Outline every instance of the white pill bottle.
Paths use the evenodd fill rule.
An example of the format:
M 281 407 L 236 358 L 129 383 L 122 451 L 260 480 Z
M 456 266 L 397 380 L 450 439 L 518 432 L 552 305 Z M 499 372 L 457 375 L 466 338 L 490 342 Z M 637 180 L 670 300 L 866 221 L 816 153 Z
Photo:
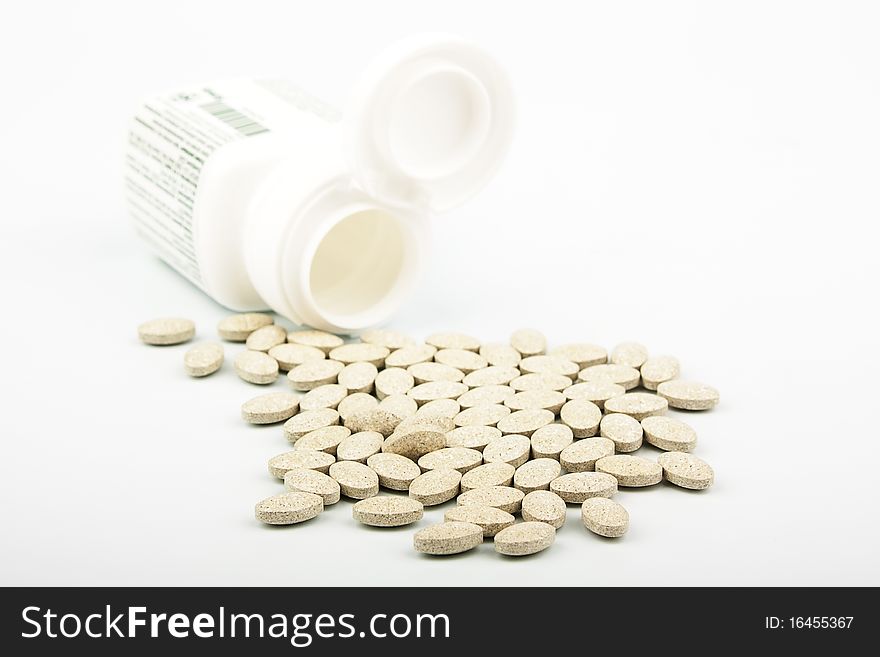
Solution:
M 507 76 L 485 52 L 458 38 L 441 35 L 422 35 L 396 44 L 370 64 L 359 82 L 344 116 L 286 82 L 240 79 L 223 81 L 147 100 L 135 115 L 127 144 L 125 181 L 128 205 L 138 231 L 164 260 L 225 307 L 239 311 L 271 309 L 295 322 L 340 333 L 354 333 L 386 322 L 413 289 L 426 256 L 431 215 L 457 206 L 481 189 L 496 172 L 511 142 L 515 107 Z

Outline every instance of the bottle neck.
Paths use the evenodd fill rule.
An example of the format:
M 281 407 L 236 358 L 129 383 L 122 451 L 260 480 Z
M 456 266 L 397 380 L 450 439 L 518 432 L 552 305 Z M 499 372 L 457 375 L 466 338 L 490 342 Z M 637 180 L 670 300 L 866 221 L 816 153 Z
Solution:
M 272 309 L 298 323 L 334 332 L 352 334 L 383 323 L 394 314 L 414 288 L 427 246 L 427 217 L 418 211 L 387 206 L 352 187 L 346 175 L 325 181 L 307 194 L 296 193 L 296 186 L 277 178 L 255 202 L 250 212 L 245 244 L 247 268 L 254 287 Z

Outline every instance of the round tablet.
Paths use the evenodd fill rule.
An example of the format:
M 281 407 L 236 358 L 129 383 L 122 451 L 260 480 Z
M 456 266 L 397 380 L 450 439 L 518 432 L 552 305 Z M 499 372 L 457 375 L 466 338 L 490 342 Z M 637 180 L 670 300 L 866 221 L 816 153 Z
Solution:
M 569 472 L 586 472 L 595 470 L 595 464 L 600 459 L 614 454 L 615 450 L 614 443 L 607 438 L 597 437 L 578 440 L 561 451 L 560 458 L 560 464 Z
M 418 409 L 418 405 L 416 401 L 410 397 L 404 394 L 395 394 L 386 397 L 380 402 L 378 408 L 389 412 L 403 419 L 409 417 L 414 416 Z
M 376 375 L 374 383 L 377 397 L 382 400 L 387 396 L 399 394 L 406 394 L 415 384 L 414 377 L 404 369 L 392 367 L 383 370 Z
M 423 427 L 415 426 L 401 432 L 396 432 L 387 438 L 382 447 L 383 452 L 399 454 L 415 461 L 428 453 L 444 448 L 446 443 L 445 432 L 437 430 L 429 425 Z
M 572 343 L 559 346 L 549 351 L 548 354 L 562 358 L 576 363 L 580 369 L 600 364 L 605 364 L 609 358 L 606 349 L 600 346 L 588 343 Z
M 537 490 L 526 494 L 522 501 L 522 517 L 525 522 L 544 522 L 557 529 L 563 526 L 566 518 L 567 510 L 565 501 L 556 494 L 548 490 Z
M 326 358 L 326 354 L 318 348 L 288 343 L 284 343 L 271 347 L 268 352 L 268 355 L 277 361 L 280 370 L 287 371 L 299 365 L 312 360 L 322 360 Z
M 239 377 L 247 382 L 262 385 L 271 384 L 278 378 L 278 364 L 275 360 L 263 352 L 247 350 L 240 353 L 234 358 L 234 368 Z
M 584 399 L 575 399 L 567 402 L 560 410 L 560 417 L 561 421 L 572 429 L 574 437 L 579 438 L 594 436 L 597 432 L 602 416 L 602 411 L 593 403 Z
M 572 385 L 572 379 L 567 376 L 559 374 L 537 373 L 532 373 L 520 376 L 510 381 L 508 385 L 516 391 L 522 391 L 540 389 L 545 389 L 561 391 Z
M 488 362 L 484 358 L 475 352 L 461 349 L 441 349 L 436 352 L 434 358 L 435 362 L 449 366 L 467 374 L 488 367 Z
M 181 344 L 191 339 L 195 334 L 195 324 L 191 320 L 182 318 L 160 318 L 143 323 L 138 326 L 138 335 L 141 341 L 147 344 L 161 346 Z
M 564 424 L 558 423 L 553 423 L 545 426 L 535 431 L 531 437 L 531 450 L 532 458 L 536 459 L 541 458 L 552 458 L 559 461 L 561 451 L 573 443 L 573 433 L 571 428 Z
M 604 408 L 604 404 L 608 399 L 625 394 L 626 390 L 623 386 L 607 381 L 598 380 L 598 381 L 581 382 L 572 385 L 565 389 L 563 393 L 567 399 L 583 399 L 595 403 L 600 409 Z
M 285 435 L 289 441 L 293 442 L 310 432 L 325 427 L 338 424 L 339 418 L 337 411 L 330 409 L 317 409 L 315 410 L 303 411 L 287 420 L 283 426 Z
M 478 351 L 480 347 L 480 341 L 473 337 L 466 334 L 454 332 L 439 332 L 431 335 L 424 341 L 428 344 L 440 349 L 461 349 L 473 351 Z
M 383 435 L 377 432 L 367 431 L 352 434 L 341 441 L 338 446 L 336 452 L 337 461 L 356 461 L 362 463 L 366 463 L 369 457 L 380 452 L 384 441 Z
M 498 386 L 505 385 L 522 374 L 516 367 L 488 366 L 485 368 L 474 370 L 467 374 L 462 381 L 471 388 L 478 388 L 484 386 Z
M 367 362 L 372 364 L 377 368 L 383 365 L 386 358 L 391 352 L 388 348 L 373 344 L 365 343 L 349 343 L 337 347 L 331 350 L 327 356 L 331 359 L 336 360 L 344 364 L 349 364 L 357 362 Z
M 340 402 L 337 409 L 343 422 L 347 420 L 351 416 L 357 413 L 371 410 L 377 407 L 379 403 L 378 399 L 372 395 L 365 393 L 352 393 Z
M 417 385 L 406 393 L 420 404 L 439 399 L 455 399 L 469 389 L 464 383 L 449 381 L 435 381 Z
M 220 369 L 224 361 L 224 352 L 222 344 L 211 342 L 204 342 L 196 345 L 189 349 L 184 355 L 184 367 L 186 371 L 190 376 L 199 378 L 210 375 Z
M 377 495 L 379 488 L 378 476 L 373 470 L 361 463 L 354 461 L 338 461 L 330 466 L 329 475 L 339 483 L 342 495 L 355 499 L 364 499 Z
M 648 358 L 643 364 L 640 369 L 643 386 L 650 390 L 656 390 L 659 384 L 676 378 L 680 372 L 680 365 L 678 359 L 671 356 L 658 356 Z
M 426 402 L 420 405 L 414 416 L 422 418 L 429 417 L 437 417 L 444 418 L 449 420 L 450 429 L 455 426 L 452 420 L 461 410 L 461 406 L 457 400 L 449 398 L 441 398 Z
M 244 342 L 250 334 L 259 328 L 273 324 L 273 319 L 270 315 L 262 313 L 245 313 L 229 316 L 221 320 L 217 326 L 217 330 L 220 337 L 224 340 L 234 342 Z
M 512 334 L 510 338 L 510 345 L 519 352 L 522 356 L 526 357 L 544 354 L 547 348 L 547 339 L 542 333 L 534 329 L 519 329 Z
M 258 396 L 247 401 L 241 406 L 241 416 L 247 422 L 254 424 L 268 424 L 284 421 L 296 414 L 299 404 L 299 395 L 287 392 L 274 392 Z
M 501 420 L 511 414 L 511 409 L 506 406 L 497 404 L 487 404 L 472 407 L 464 410 L 457 414 L 453 419 L 456 426 L 494 426 Z
M 414 535 L 414 548 L 419 552 L 434 555 L 443 555 L 458 554 L 472 549 L 483 543 L 483 530 L 479 525 L 465 522 L 443 522 L 443 523 L 427 527 L 420 530 Z
M 601 497 L 594 497 L 584 501 L 582 505 L 582 520 L 585 527 L 592 532 L 605 537 L 615 538 L 624 535 L 628 528 L 629 518 L 628 513 L 624 507 L 609 499 Z
M 354 433 L 365 431 L 372 431 L 377 432 L 387 437 L 392 433 L 401 422 L 401 417 L 377 406 L 378 407 L 374 408 L 352 414 L 345 420 L 344 425 Z
M 300 398 L 300 409 L 304 411 L 328 408 L 335 409 L 342 400 L 348 396 L 348 391 L 344 386 L 337 384 L 325 384 L 312 389 Z
M 501 431 L 494 427 L 474 425 L 472 426 L 458 427 L 446 433 L 446 447 L 464 447 L 480 451 L 482 451 L 489 442 L 502 436 Z
M 294 444 L 295 448 L 301 450 L 312 450 L 324 452 L 335 456 L 337 451 L 338 445 L 346 438 L 351 435 L 351 431 L 347 427 L 337 425 L 323 427 L 309 432 L 296 440 Z
M 628 390 L 637 386 L 640 379 L 639 371 L 631 367 L 625 365 L 609 363 L 591 366 L 581 370 L 578 376 L 578 380 L 584 382 L 597 382 L 599 381 L 618 384 Z
M 422 362 L 408 367 L 406 371 L 413 377 L 415 384 L 421 384 L 430 382 L 445 381 L 460 382 L 464 377 L 464 372 L 452 366 L 436 362 Z
M 668 405 L 667 400 L 660 396 L 650 393 L 628 393 L 605 401 L 605 411 L 611 413 L 620 413 L 629 415 L 638 421 L 650 416 L 661 415 L 666 412 Z
M 338 378 L 338 383 L 343 386 L 351 393 L 358 392 L 371 392 L 378 374 L 378 369 L 374 364 L 367 362 L 357 362 L 346 365 L 339 373 Z
M 392 367 L 405 368 L 418 363 L 427 362 L 432 360 L 438 348 L 428 345 L 424 345 L 409 346 L 398 349 L 388 355 L 385 360 L 385 365 L 388 369 Z
M 596 472 L 609 474 L 617 480 L 619 486 L 630 487 L 641 487 L 654 485 L 662 481 L 662 467 L 657 463 L 644 458 L 631 455 L 613 455 L 599 459 L 595 465 Z
M 523 358 L 519 365 L 519 369 L 524 373 L 539 373 L 561 375 L 573 379 L 578 375 L 579 369 L 576 363 L 556 356 L 540 355 L 538 356 L 531 356 Z
M 549 410 L 555 414 L 559 412 L 561 408 L 566 401 L 565 395 L 557 391 L 540 389 L 519 392 L 504 401 L 504 405 L 513 410 L 540 409 Z
M 657 393 L 666 399 L 672 408 L 687 410 L 707 410 L 712 408 L 718 403 L 720 396 L 716 389 L 707 385 L 690 381 L 674 380 L 658 384 Z
M 460 484 L 462 493 L 473 489 L 500 486 L 506 487 L 512 483 L 516 468 L 508 463 L 500 462 L 484 463 L 470 470 L 462 476 Z
M 633 452 L 641 447 L 643 439 L 643 432 L 642 425 L 635 419 L 627 415 L 615 413 L 609 413 L 603 417 L 600 423 L 600 435 L 613 441 L 616 452 Z
M 415 499 L 399 496 L 383 495 L 361 500 L 353 505 L 352 512 L 354 519 L 363 524 L 378 527 L 397 527 L 415 523 L 424 516 L 424 506 Z
M 478 353 L 485 358 L 490 366 L 516 367 L 520 361 L 522 357 L 518 351 L 508 344 L 496 343 L 489 343 L 481 346 Z
M 287 471 L 297 468 L 313 469 L 326 474 L 329 470 L 329 466 L 335 462 L 335 457 L 328 453 L 311 450 L 293 450 L 274 456 L 268 460 L 268 470 L 272 476 L 283 479 Z
M 495 535 L 494 543 L 496 551 L 501 554 L 509 556 L 522 556 L 534 554 L 550 547 L 554 541 L 556 531 L 554 527 L 546 523 L 540 522 L 524 522 L 507 527 Z
M 260 501 L 255 507 L 255 515 L 257 520 L 264 523 L 274 525 L 288 525 L 303 522 L 315 517 L 323 511 L 322 497 L 311 493 L 299 492 L 288 492 L 273 496 Z
M 646 442 L 665 451 L 691 452 L 696 447 L 697 435 L 694 429 L 687 424 L 675 418 L 660 416 L 645 417 L 641 423 L 644 433 Z
M 610 358 L 610 363 L 628 366 L 637 369 L 641 367 L 648 357 L 648 353 L 647 348 L 640 344 L 635 342 L 626 342 L 618 345 L 613 349 Z
M 461 408 L 468 408 L 484 404 L 501 404 L 508 398 L 517 393 L 514 389 L 506 385 L 486 385 L 474 388 L 462 394 L 457 400 Z
M 391 350 L 396 350 L 404 347 L 413 346 L 416 344 L 414 340 L 402 333 L 396 331 L 384 329 L 371 329 L 363 332 L 359 337 L 363 342 L 380 346 L 385 347 Z
M 463 474 L 482 464 L 482 453 L 476 450 L 463 447 L 447 447 L 426 454 L 418 459 L 418 466 L 425 471 L 439 469 L 453 469 Z
M 680 487 L 695 490 L 701 490 L 710 487 L 714 482 L 714 473 L 711 467 L 703 460 L 689 453 L 675 452 L 668 452 L 658 456 L 658 463 L 662 468 L 665 479 L 671 483 Z

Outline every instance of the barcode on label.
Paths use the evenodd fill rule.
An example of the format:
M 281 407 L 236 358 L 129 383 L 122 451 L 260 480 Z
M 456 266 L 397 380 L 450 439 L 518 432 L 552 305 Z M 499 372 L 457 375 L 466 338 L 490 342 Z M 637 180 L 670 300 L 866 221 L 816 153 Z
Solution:
M 268 129 L 253 119 L 220 101 L 213 102 L 201 105 L 201 108 L 236 130 L 241 134 L 245 136 L 250 136 L 269 131 Z

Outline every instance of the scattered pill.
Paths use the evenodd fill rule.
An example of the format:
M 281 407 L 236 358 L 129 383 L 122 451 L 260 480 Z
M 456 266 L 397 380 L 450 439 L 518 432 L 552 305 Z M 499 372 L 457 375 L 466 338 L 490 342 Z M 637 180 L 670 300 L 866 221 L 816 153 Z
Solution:
M 409 489 L 409 496 L 417 500 L 426 506 L 432 506 L 440 504 L 454 498 L 458 495 L 462 476 L 459 471 L 448 468 L 440 468 L 426 471 L 411 482 Z
M 299 395 L 287 392 L 274 392 L 261 395 L 246 401 L 241 408 L 241 415 L 244 420 L 252 424 L 270 424 L 285 421 L 297 413 L 299 405 Z
M 328 408 L 335 409 L 342 400 L 348 396 L 348 390 L 343 386 L 335 383 L 322 385 L 312 389 L 300 398 L 300 407 L 301 411 L 307 411 Z
M 329 472 L 329 468 L 335 461 L 335 457 L 329 453 L 310 450 L 300 449 L 279 454 L 269 459 L 268 464 L 269 471 L 272 476 L 282 479 L 288 470 L 298 468 L 313 469 L 325 474 Z
M 277 325 L 271 324 L 257 329 L 248 336 L 245 342 L 247 348 L 256 351 L 267 352 L 273 347 L 285 343 L 287 336 L 285 329 Z
M 160 346 L 175 345 L 189 341 L 195 334 L 195 325 L 191 320 L 180 318 L 161 318 L 142 323 L 138 328 L 139 339 L 146 344 Z
M 390 350 L 396 350 L 401 348 L 415 345 L 415 341 L 411 338 L 402 333 L 396 331 L 384 329 L 371 329 L 361 333 L 360 338 L 363 342 L 387 348 Z
M 336 409 L 344 423 L 351 416 L 357 413 L 370 410 L 377 407 L 379 403 L 378 399 L 372 395 L 365 393 L 352 393 L 340 402 Z
M 572 385 L 572 379 L 564 375 L 559 374 L 537 373 L 533 373 L 520 376 L 510 381 L 508 385 L 517 392 L 529 390 L 542 389 L 561 391 Z
M 537 356 L 532 356 L 523 358 L 519 365 L 519 369 L 525 374 L 550 374 L 566 376 L 570 379 L 576 378 L 579 372 L 579 368 L 575 363 L 556 356 L 541 355 Z
M 326 354 L 321 350 L 314 347 L 288 343 L 284 343 L 271 347 L 268 351 L 268 355 L 273 358 L 278 362 L 279 369 L 283 371 L 288 371 L 299 365 L 312 360 L 322 360 L 326 358 Z
M 337 380 L 339 384 L 345 387 L 350 393 L 361 392 L 372 392 L 374 384 L 378 374 L 378 369 L 374 364 L 367 362 L 356 362 L 347 365 L 339 372 Z
M 340 498 L 340 487 L 337 481 L 328 475 L 312 469 L 294 468 L 286 472 L 284 476 L 285 489 L 290 492 L 301 492 L 314 494 L 321 497 L 325 507 L 337 503 Z
M 338 461 L 330 466 L 329 475 L 339 483 L 342 495 L 355 499 L 364 499 L 377 495 L 379 488 L 378 475 L 366 465 L 355 461 Z
M 512 367 L 516 367 L 519 363 L 522 357 L 518 351 L 508 344 L 496 343 L 489 343 L 481 346 L 479 350 L 479 354 L 486 359 L 490 366 Z
M 577 472 L 563 475 L 552 481 L 550 485 L 550 491 L 556 494 L 567 503 L 581 503 L 587 499 L 594 497 L 610 497 L 618 491 L 618 483 L 616 478 L 608 474 L 599 472 Z
M 615 452 L 633 452 L 641 447 L 643 440 L 643 432 L 642 425 L 635 419 L 627 415 L 616 413 L 609 413 L 604 416 L 600 423 L 600 435 L 611 440 L 614 444 Z
M 366 463 L 369 457 L 380 452 L 384 441 L 383 435 L 377 432 L 367 431 L 352 434 L 342 440 L 338 445 L 336 452 L 337 461 L 356 461 L 362 463 Z
M 392 435 L 399 435 L 412 430 L 423 430 L 428 429 L 445 434 L 455 428 L 452 418 L 445 415 L 437 414 L 425 414 L 418 412 L 414 415 L 403 419 L 395 429 Z
M 602 497 L 593 497 L 584 501 L 582 505 L 582 520 L 585 527 L 592 532 L 605 537 L 614 538 L 622 536 L 627 532 L 629 521 L 629 514 L 623 506 L 612 500 Z
M 331 350 L 328 355 L 329 358 L 347 364 L 359 362 L 365 362 L 370 363 L 378 368 L 383 365 L 386 358 L 390 353 L 390 349 L 378 345 L 360 342 L 362 343 L 351 343 L 342 345 Z
M 575 399 L 567 402 L 560 410 L 560 420 L 572 429 L 575 438 L 581 438 L 593 436 L 597 433 L 602 416 L 602 412 L 597 405 L 584 399 Z
M 390 395 L 405 394 L 415 385 L 414 377 L 403 368 L 387 368 L 377 373 L 374 382 L 377 397 L 381 400 Z
M 565 501 L 556 494 L 548 490 L 536 490 L 525 495 L 522 501 L 522 507 L 521 511 L 523 520 L 527 522 L 544 522 L 557 529 L 563 526 L 566 518 L 567 510 Z
M 610 363 L 628 366 L 637 369 L 641 367 L 648 357 L 648 353 L 647 348 L 640 344 L 635 342 L 626 342 L 618 345 L 612 350 L 610 358 Z
M 539 490 L 549 490 L 550 482 L 559 477 L 561 472 L 561 466 L 559 461 L 548 458 L 540 458 L 528 461 L 516 469 L 513 481 L 513 486 L 527 494 Z
M 532 458 L 536 459 L 543 458 L 552 458 L 559 461 L 561 452 L 573 442 L 573 433 L 570 427 L 564 424 L 558 423 L 553 423 L 540 428 L 533 433 L 531 437 L 531 450 Z
M 459 382 L 464 378 L 464 372 L 456 368 L 449 365 L 437 362 L 422 362 L 408 367 L 406 371 L 413 377 L 415 384 L 422 384 L 430 382 L 446 381 Z
M 509 434 L 491 441 L 482 451 L 484 463 L 504 462 L 517 468 L 527 461 L 530 455 L 531 445 L 529 438 L 523 435 Z
M 515 411 L 517 410 L 536 409 L 545 409 L 557 414 L 566 401 L 565 395 L 558 391 L 538 389 L 519 392 L 504 401 L 504 405 Z
M 640 380 L 640 376 L 639 371 L 631 367 L 625 365 L 608 363 L 590 366 L 580 371 L 577 379 L 582 382 L 602 382 L 618 384 L 628 390 L 637 386 Z
M 666 399 L 671 407 L 684 410 L 707 410 L 712 408 L 718 403 L 720 396 L 718 391 L 713 387 L 703 384 L 689 381 L 677 380 L 672 380 L 658 384 L 657 393 Z
M 422 474 L 421 470 L 415 462 L 401 455 L 385 452 L 368 456 L 367 465 L 376 472 L 381 486 L 393 490 L 408 490 L 413 480 Z
M 480 341 L 466 334 L 453 332 L 441 332 L 433 334 L 424 340 L 426 343 L 439 349 L 461 349 L 473 351 L 478 351 L 480 347 Z
M 323 427 L 310 431 L 294 441 L 294 445 L 296 449 L 321 451 L 336 456 L 338 445 L 346 438 L 351 435 L 351 431 L 346 427 L 338 425 L 332 425 Z
M 598 380 L 596 381 L 582 382 L 576 383 L 565 389 L 563 393 L 567 399 L 584 399 L 594 403 L 602 410 L 606 401 L 611 398 L 620 396 L 626 393 L 626 389 L 622 386 L 608 381 Z
M 510 338 L 510 345 L 524 357 L 527 357 L 544 354 L 547 348 L 547 339 L 542 333 L 534 329 L 519 329 L 512 334 Z
M 224 362 L 224 352 L 222 344 L 211 342 L 204 342 L 196 345 L 189 349 L 184 355 L 184 367 L 188 375 L 196 378 L 207 376 L 219 370 Z
M 611 413 L 621 413 L 632 417 L 638 421 L 650 416 L 662 415 L 668 408 L 668 401 L 660 396 L 650 393 L 628 393 L 605 401 L 605 411 Z
M 641 487 L 655 485 L 662 480 L 662 467 L 657 463 L 641 457 L 625 454 L 618 454 L 599 459 L 595 464 L 596 473 L 606 473 L 617 479 L 618 485 L 626 487 Z
M 481 356 L 475 352 L 461 349 L 441 349 L 436 352 L 434 358 L 435 362 L 449 366 L 458 370 L 466 374 L 488 367 L 488 362 Z
M 289 441 L 293 442 L 310 432 L 325 427 L 338 424 L 339 418 L 338 412 L 332 409 L 325 408 L 306 411 L 301 411 L 296 415 L 287 420 L 283 426 L 285 435 Z
M 263 352 L 257 351 L 247 350 L 238 354 L 234 360 L 234 368 L 239 377 L 247 382 L 262 385 L 271 384 L 278 378 L 278 362 Z
M 661 416 L 652 416 L 642 419 L 641 424 L 644 431 L 645 441 L 654 446 L 665 451 L 691 452 L 697 444 L 697 434 L 691 426 L 680 420 L 674 418 Z
M 457 414 L 453 419 L 456 426 L 495 426 L 501 420 L 511 414 L 511 409 L 506 406 L 497 404 L 485 404 L 466 409 Z
M 517 489 L 506 486 L 489 486 L 474 488 L 460 494 L 457 499 L 457 504 L 461 506 L 478 505 L 492 506 L 510 513 L 516 513 L 520 511 L 524 493 Z
M 445 433 L 429 425 L 421 427 L 416 426 L 401 432 L 396 432 L 388 437 L 384 443 L 382 448 L 384 452 L 399 454 L 415 461 L 428 453 L 444 448 L 446 441 Z
M 516 469 L 512 465 L 502 462 L 492 462 L 483 464 L 476 467 L 463 474 L 460 484 L 462 493 L 478 488 L 492 487 L 501 486 L 505 487 L 511 485 Z
M 469 506 L 457 506 L 447 510 L 444 514 L 444 521 L 468 522 L 478 525 L 482 528 L 484 537 L 493 537 L 499 532 L 515 523 L 515 517 L 511 514 L 495 507 L 487 506 L 467 505 Z
M 337 382 L 338 374 L 344 367 L 343 363 L 333 360 L 310 360 L 291 369 L 287 375 L 291 387 L 296 390 L 307 391 L 319 386 Z
M 534 554 L 550 547 L 554 541 L 556 531 L 554 527 L 546 523 L 540 522 L 524 522 L 513 525 L 502 530 L 494 536 L 494 546 L 498 553 L 509 556 L 524 556 Z
M 463 474 L 482 464 L 482 452 L 473 449 L 462 447 L 446 447 L 424 455 L 418 459 L 418 466 L 425 471 L 437 469 L 453 469 Z
M 311 493 L 301 492 L 288 492 L 273 496 L 260 501 L 255 507 L 255 515 L 257 520 L 264 523 L 274 525 L 287 525 L 299 523 L 314 518 L 323 511 L 322 497 Z
M 401 368 L 405 368 L 418 363 L 427 362 L 431 362 L 438 348 L 425 344 L 423 345 L 409 346 L 398 349 L 389 354 L 385 361 L 386 368 L 396 367 Z
M 667 452 L 658 456 L 658 464 L 662 467 L 664 478 L 674 485 L 687 489 L 700 490 L 710 487 L 714 482 L 714 472 L 709 464 L 692 454 L 680 452 Z
M 454 425 L 452 420 L 461 410 L 461 406 L 456 399 L 448 398 L 441 398 L 426 402 L 420 405 L 416 413 L 416 417 L 427 417 L 434 416 L 449 419 L 450 431 Z
M 596 437 L 579 440 L 566 447 L 560 454 L 560 464 L 569 472 L 585 472 L 594 471 L 596 462 L 601 458 L 613 455 L 615 451 L 614 443 L 609 438 Z
M 493 366 L 488 366 L 481 369 L 474 370 L 464 376 L 462 380 L 465 384 L 472 388 L 477 388 L 485 386 L 496 386 L 505 385 L 521 375 L 520 370 L 515 367 Z
M 642 365 L 640 369 L 642 381 L 642 385 L 649 390 L 656 390 L 659 384 L 677 378 L 680 372 L 680 365 L 678 359 L 671 356 L 657 356 L 648 358 Z
M 549 355 L 557 356 L 576 363 L 580 369 L 584 369 L 593 365 L 604 364 L 608 361 L 608 354 L 605 348 L 593 344 L 585 343 L 573 343 L 559 346 L 549 351 Z
M 448 555 L 461 553 L 472 549 L 483 543 L 483 530 L 479 525 L 465 522 L 445 522 L 418 530 L 414 536 L 414 546 L 416 551 L 433 555 Z
M 401 422 L 401 417 L 387 410 L 377 407 L 352 414 L 344 421 L 344 425 L 354 433 L 365 431 L 370 431 L 377 432 L 387 437 L 394 431 Z
M 528 437 L 536 430 L 553 422 L 555 415 L 550 411 L 543 409 L 527 409 L 525 410 L 515 411 L 499 420 L 496 426 L 501 430 L 503 434 L 517 434 Z
M 505 400 L 514 395 L 516 391 L 506 385 L 487 385 L 472 389 L 462 394 L 457 400 L 461 408 L 472 408 L 470 407 L 486 404 L 502 404 Z
M 475 425 L 470 426 L 458 427 L 446 433 L 446 447 L 464 447 L 477 450 L 482 452 L 486 445 L 491 441 L 502 436 L 501 431 L 494 427 Z
M 418 521 L 424 516 L 424 506 L 415 499 L 400 496 L 382 495 L 360 500 L 352 506 L 352 514 L 354 519 L 363 524 L 376 527 L 396 527 L 408 525 Z
M 396 394 L 384 397 L 377 407 L 383 410 L 391 413 L 402 419 L 415 415 L 419 407 L 416 401 L 405 394 Z
M 219 322 L 217 326 L 217 330 L 221 339 L 233 342 L 244 342 L 251 333 L 260 328 L 273 324 L 273 319 L 270 315 L 262 313 L 244 313 L 226 317 Z
M 318 330 L 305 329 L 289 332 L 287 336 L 287 341 L 291 343 L 314 347 L 320 349 L 326 353 L 339 346 L 344 344 L 343 339 L 333 334 Z
M 464 383 L 450 381 L 434 381 L 417 385 L 406 393 L 420 404 L 439 399 L 455 399 L 469 389 Z

